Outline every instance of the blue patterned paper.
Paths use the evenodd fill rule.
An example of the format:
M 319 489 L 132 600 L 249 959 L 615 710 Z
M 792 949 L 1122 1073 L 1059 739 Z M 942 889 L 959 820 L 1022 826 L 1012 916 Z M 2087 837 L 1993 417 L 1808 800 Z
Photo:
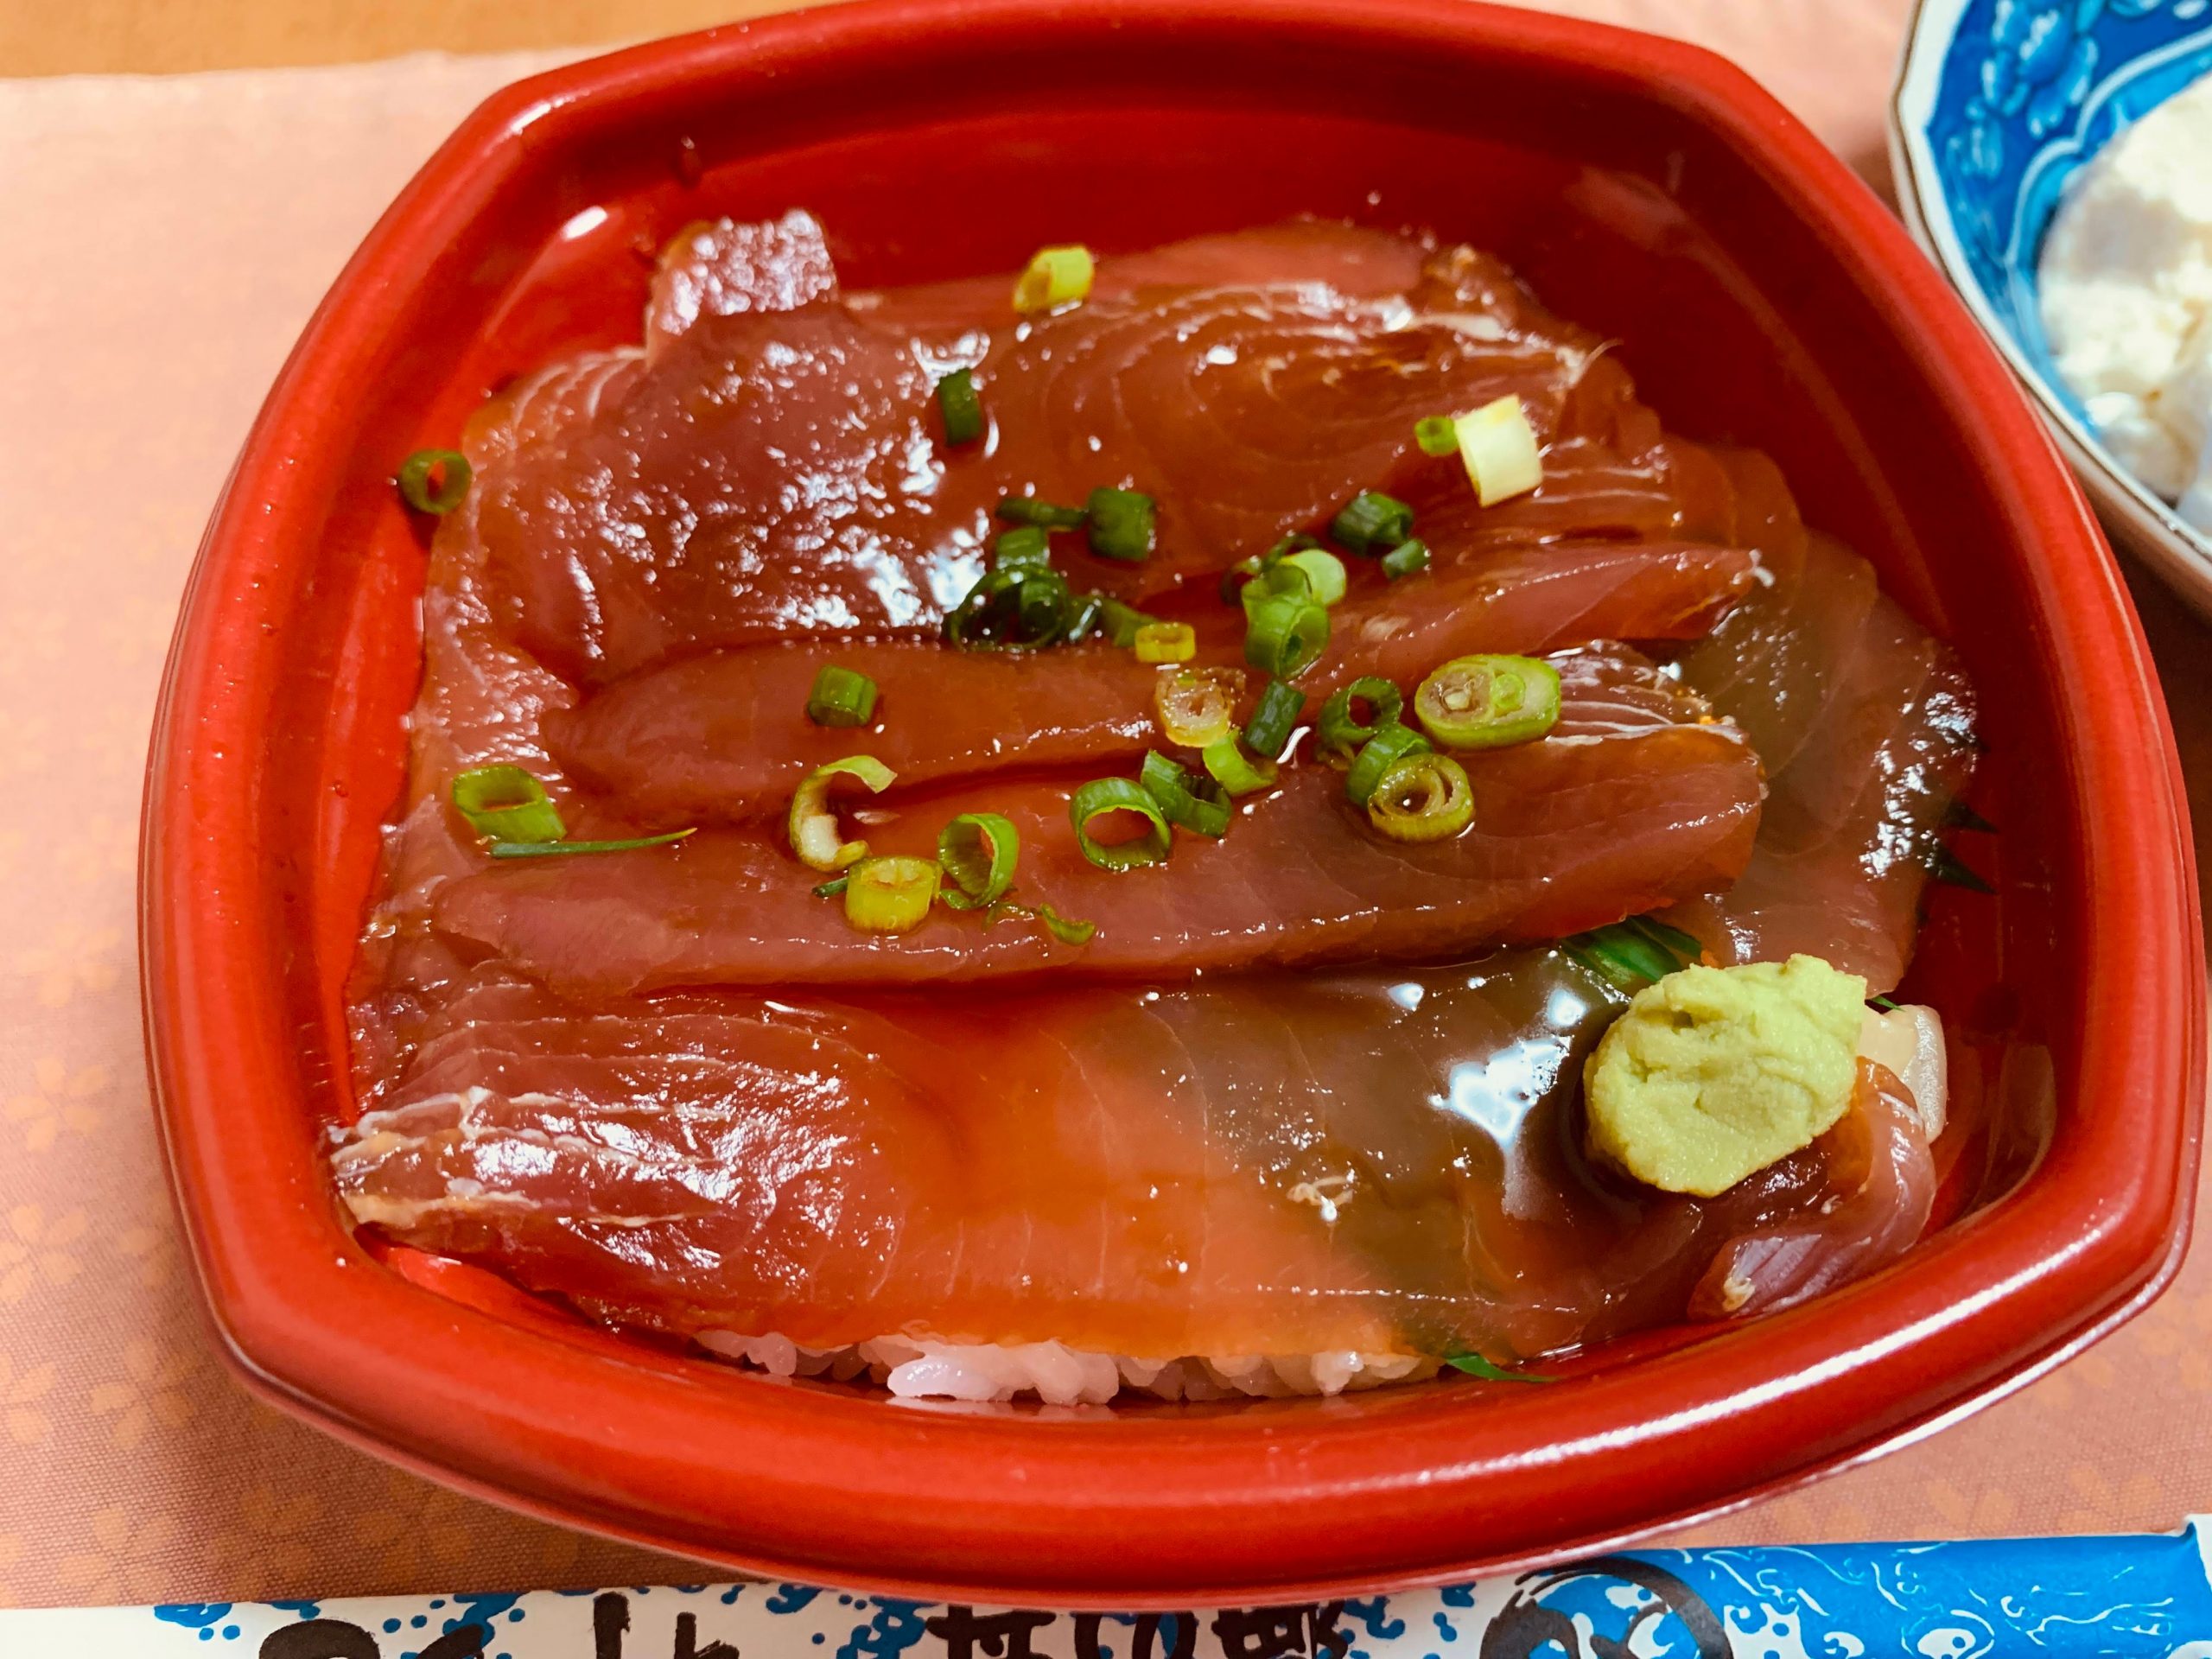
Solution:
M 2069 178 L 2117 132 L 2147 110 L 2212 69 L 2212 0 L 1926 0 L 1933 11 L 1948 7 L 1957 14 L 1923 129 L 1946 207 L 1972 280 L 2035 372 L 2078 419 L 2083 410 L 2056 376 L 2042 327 L 2036 295 L 2036 261 L 2041 241 Z
M 0 1656 L 93 1654 L 126 1659 L 198 1653 L 267 1659 L 2212 1659 L 2212 1591 L 2196 1522 L 2178 1535 L 1633 1552 L 1446 1590 L 1249 1609 L 1188 1609 L 1103 1615 L 934 1605 L 792 1585 L 730 1584 L 514 1594 L 0 1612 Z

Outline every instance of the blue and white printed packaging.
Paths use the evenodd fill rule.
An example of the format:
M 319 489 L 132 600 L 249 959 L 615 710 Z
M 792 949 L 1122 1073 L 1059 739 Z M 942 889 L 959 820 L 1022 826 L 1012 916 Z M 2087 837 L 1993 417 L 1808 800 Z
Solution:
M 1267 1608 L 1098 1614 L 980 1608 L 757 1583 L 489 1595 L 0 1611 L 0 1656 L 162 1659 L 189 1656 L 290 1659 L 2212 1659 L 2212 1597 L 2201 1522 L 2174 1535 L 1630 1552 L 1456 1588 Z

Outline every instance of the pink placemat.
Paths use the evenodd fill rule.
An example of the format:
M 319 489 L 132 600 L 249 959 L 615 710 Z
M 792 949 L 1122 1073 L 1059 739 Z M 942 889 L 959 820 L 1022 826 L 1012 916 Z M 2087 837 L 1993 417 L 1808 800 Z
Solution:
M 277 1598 L 664 1581 L 696 1569 L 514 1516 L 390 1470 L 246 1400 L 217 1362 L 180 1247 L 148 1109 L 135 988 L 132 865 L 145 735 L 177 598 L 223 473 L 282 357 L 340 262 L 416 164 L 484 92 L 551 58 L 420 59 L 329 70 L 0 83 L 0 1605 Z M 1975 1421 L 1880 1463 L 1698 1530 L 1707 1542 L 2157 1528 L 2212 1504 L 2212 1259 L 2121 1335 Z M 1686 35 L 1732 51 L 1872 178 L 1881 175 L 1882 111 L 1906 0 L 1584 0 L 1558 8 Z M 2204 632 L 2165 607 L 2154 620 L 2169 662 L 2207 661 Z M 2183 738 L 2201 755 L 2209 727 L 2198 710 Z

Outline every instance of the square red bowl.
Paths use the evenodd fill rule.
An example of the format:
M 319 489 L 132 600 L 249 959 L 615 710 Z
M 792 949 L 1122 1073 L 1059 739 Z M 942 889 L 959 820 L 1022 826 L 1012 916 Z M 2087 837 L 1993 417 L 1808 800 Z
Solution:
M 2107 549 L 2039 424 L 1941 279 L 1865 188 L 1771 99 L 1721 60 L 1655 38 L 1451 0 L 880 1 L 649 45 L 522 84 L 487 102 L 422 171 L 343 273 L 273 390 L 208 532 L 175 639 L 149 779 L 143 882 L 146 1010 L 160 1114 L 200 1272 L 235 1365 L 261 1395 L 411 1468 L 536 1513 L 752 1570 L 977 1599 L 1166 1605 L 1435 1581 L 1566 1554 L 1740 1501 L 1928 1431 L 2078 1346 L 2152 1295 L 2179 1255 L 2202 1108 L 2202 956 L 2175 756 L 2144 646 Z M 1649 1344 L 1551 1389 L 1433 1385 L 1341 1399 L 1125 1412 L 925 1407 L 769 1380 L 596 1332 L 472 1269 L 363 1249 L 339 1222 L 321 1161 L 325 1123 L 347 1111 L 341 986 L 373 874 L 378 822 L 400 786 L 423 556 L 387 480 L 403 455 L 450 437 L 489 385 L 568 349 L 635 338 L 651 250 L 687 219 L 800 206 L 823 216 L 848 279 L 861 285 L 1015 266 L 1039 243 L 1078 238 L 1110 251 L 1306 211 L 1431 227 L 1503 251 L 1559 311 L 1616 335 L 1649 400 L 1691 435 L 1755 442 L 1779 458 L 1814 524 L 1847 537 L 1966 658 L 1984 699 L 1988 756 L 1976 798 L 2005 833 L 1981 840 L 1999 895 L 1941 895 L 1916 978 L 1954 1027 L 1962 1098 L 1998 1110 L 1966 1212 L 1893 1269 L 1783 1316 Z

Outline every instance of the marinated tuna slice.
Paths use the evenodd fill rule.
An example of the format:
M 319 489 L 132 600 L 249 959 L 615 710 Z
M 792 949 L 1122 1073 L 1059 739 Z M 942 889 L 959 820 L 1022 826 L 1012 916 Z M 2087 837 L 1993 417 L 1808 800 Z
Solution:
M 696 656 L 632 677 L 546 721 L 548 743 L 565 770 L 643 817 L 739 820 L 783 811 L 798 778 L 864 741 L 854 731 L 817 725 L 805 712 L 816 673 L 831 664 L 869 676 L 880 693 L 864 747 L 899 773 L 902 791 L 994 772 L 1092 763 L 1107 767 L 1157 741 L 1153 702 L 1157 671 L 1103 645 L 1029 654 L 963 650 L 922 641 L 784 643 Z M 1316 699 L 1363 674 L 1412 683 L 1447 658 L 1471 652 L 1539 653 L 1607 638 L 1654 640 L 1694 637 L 1750 586 L 1756 566 L 1746 550 L 1707 543 L 1599 542 L 1473 552 L 1412 582 L 1364 582 L 1332 613 L 1332 646 L 1300 686 Z M 1209 603 L 1196 612 L 1200 664 L 1242 664 L 1242 608 Z
M 1879 593 L 1866 563 L 1820 537 L 1783 537 L 1773 586 L 1748 600 L 1682 660 L 1684 676 L 1747 732 L 1768 768 L 1770 794 L 1752 856 L 1740 880 L 1726 894 L 1688 906 L 1669 918 L 1698 934 L 1721 963 L 1783 959 L 1797 951 L 1821 957 L 1885 993 L 1902 978 L 1918 928 L 1918 907 L 1947 809 L 1968 782 L 1975 757 L 1973 696 L 1951 653 Z
M 587 417 L 505 455 L 478 480 L 486 594 L 509 635 L 570 680 L 601 685 L 669 658 L 806 632 L 926 632 L 973 585 L 998 500 L 1020 493 L 1081 505 L 1097 486 L 1135 487 L 1160 501 L 1156 548 L 1135 563 L 1073 552 L 1076 585 L 1148 601 L 1298 531 L 1319 528 L 1350 495 L 1378 482 L 1467 496 L 1459 463 L 1421 458 L 1412 437 L 1416 419 L 1514 394 L 1560 454 L 1544 490 L 1465 532 L 1471 543 L 1599 535 L 1701 539 L 1707 512 L 1694 449 L 1668 445 L 1599 342 L 1542 312 L 1495 261 L 1380 233 L 1306 221 L 1103 263 L 1089 298 L 1046 317 L 1017 318 L 1003 278 L 902 293 L 837 295 L 810 223 L 695 229 L 657 283 L 644 367 Z M 978 444 L 947 443 L 933 389 L 939 376 L 971 368 L 990 429 Z
M 1872 1087 L 1828 1136 L 1715 1201 L 1632 1187 L 1583 1159 L 1573 1080 L 1611 1010 L 1607 988 L 1556 951 L 1405 973 L 1248 978 L 1205 986 L 809 1003 L 690 995 L 580 1012 L 527 987 L 492 985 L 462 997 L 415 1058 L 404 1082 L 345 1135 L 334 1160 L 343 1199 L 357 1220 L 425 1249 L 472 1257 L 597 1316 L 680 1335 L 770 1333 L 819 1350 L 898 1334 L 959 1343 L 1045 1343 L 1128 1357 L 1483 1352 L 1500 1360 L 1538 1356 L 1696 1313 L 1777 1306 L 1896 1255 L 1919 1233 L 1932 1184 L 1916 1117 Z
M 1473 792 L 1473 823 L 1453 839 L 1420 844 L 1386 840 L 1344 798 L 1342 774 L 1315 762 L 1285 767 L 1275 789 L 1246 798 L 1219 839 L 1179 834 L 1165 862 L 1135 869 L 1103 869 L 1084 855 L 1069 818 L 1073 781 L 999 781 L 909 803 L 864 831 L 872 851 L 933 858 L 940 827 L 961 813 L 1002 814 L 1020 837 L 1016 897 L 1098 926 L 1087 943 L 1070 944 L 1041 927 L 941 911 L 910 932 L 886 938 L 854 928 L 771 830 L 709 831 L 652 856 L 524 860 L 447 886 L 435 906 L 438 931 L 570 994 L 624 993 L 683 985 L 885 984 L 970 980 L 1054 969 L 1086 976 L 1146 976 L 1266 964 L 1431 959 L 1507 941 L 1550 939 L 1727 886 L 1747 857 L 1763 790 L 1758 762 L 1737 734 L 1647 664 L 1597 655 L 1565 664 L 1561 723 L 1551 738 L 1464 757 Z

